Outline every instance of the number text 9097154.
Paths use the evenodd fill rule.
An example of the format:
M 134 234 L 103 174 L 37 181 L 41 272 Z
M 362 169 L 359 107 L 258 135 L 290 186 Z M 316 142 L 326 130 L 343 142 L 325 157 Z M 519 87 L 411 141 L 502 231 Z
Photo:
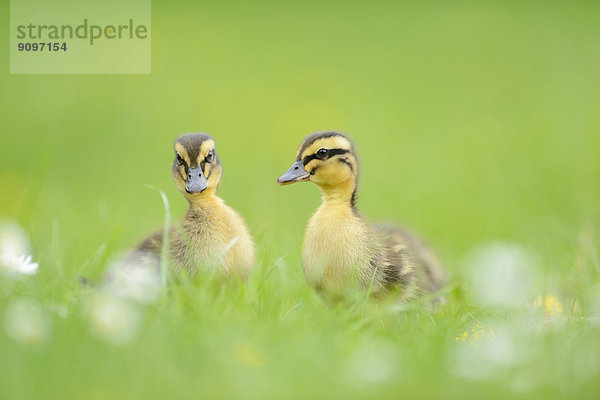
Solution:
M 56 52 L 61 51 L 67 51 L 67 45 L 65 42 L 61 43 L 55 42 L 37 42 L 35 43 L 18 43 L 17 48 L 18 46 L 18 51 L 34 52 L 43 51 L 52 51 Z

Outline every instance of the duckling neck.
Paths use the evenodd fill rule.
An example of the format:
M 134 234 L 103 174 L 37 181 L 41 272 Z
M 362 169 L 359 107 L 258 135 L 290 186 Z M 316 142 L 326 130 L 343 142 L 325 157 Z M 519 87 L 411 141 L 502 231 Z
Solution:
M 321 186 L 321 190 L 323 194 L 323 202 L 324 206 L 333 206 L 337 207 L 341 206 L 350 208 L 354 208 L 355 194 L 356 185 L 353 180 L 349 180 L 342 183 L 331 186 Z
M 189 202 L 190 204 L 190 209 L 203 209 L 209 207 L 213 207 L 221 202 L 221 199 L 216 195 L 216 191 L 208 189 L 206 191 Z

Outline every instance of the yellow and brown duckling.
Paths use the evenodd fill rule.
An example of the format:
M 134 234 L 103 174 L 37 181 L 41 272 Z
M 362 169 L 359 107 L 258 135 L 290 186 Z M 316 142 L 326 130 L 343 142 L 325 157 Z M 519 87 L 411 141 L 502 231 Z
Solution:
M 419 240 L 403 230 L 390 226 L 369 225 L 359 214 L 356 207 L 356 199 L 358 176 L 358 161 L 352 142 L 348 137 L 336 132 L 316 132 L 306 137 L 298 149 L 294 164 L 276 181 L 281 185 L 309 181 L 318 185 L 323 195 L 322 204 L 310 219 L 305 233 L 302 251 L 303 268 L 308 282 L 318 290 L 336 296 L 342 296 L 352 290 L 370 290 L 376 297 L 391 292 L 399 292 L 400 298 L 405 300 L 440 289 L 444 283 L 443 270 L 433 253 Z
M 226 275 L 238 275 L 246 278 L 255 262 L 255 252 L 253 240 L 241 216 L 216 195 L 222 174 L 222 167 L 217 153 L 214 139 L 206 133 L 191 133 L 180 136 L 174 143 L 175 157 L 172 168 L 172 176 L 177 188 L 185 197 L 189 203 L 189 208 L 179 227 L 171 229 L 169 237 L 169 255 L 171 262 L 176 268 L 194 275 L 201 269 L 221 271 Z M 160 254 L 163 232 L 158 232 L 139 244 L 138 251 L 144 253 Z

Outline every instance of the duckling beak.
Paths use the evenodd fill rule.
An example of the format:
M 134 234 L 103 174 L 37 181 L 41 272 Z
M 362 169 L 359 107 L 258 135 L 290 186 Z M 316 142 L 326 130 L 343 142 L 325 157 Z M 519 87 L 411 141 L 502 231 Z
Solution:
M 207 188 L 207 181 L 201 168 L 200 167 L 196 168 L 188 168 L 188 177 L 186 181 L 185 189 L 187 193 L 191 194 L 195 194 L 200 193 Z
M 295 162 L 283 175 L 278 178 L 277 183 L 280 185 L 284 185 L 293 183 L 298 182 L 306 181 L 310 179 L 310 174 L 305 169 L 303 164 L 301 160 Z

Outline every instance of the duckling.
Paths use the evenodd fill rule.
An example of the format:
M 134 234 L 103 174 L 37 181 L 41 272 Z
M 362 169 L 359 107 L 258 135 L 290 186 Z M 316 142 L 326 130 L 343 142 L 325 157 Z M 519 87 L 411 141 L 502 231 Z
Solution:
M 175 157 L 172 168 L 172 176 L 176 186 L 189 203 L 189 208 L 179 227 L 170 229 L 169 242 L 169 256 L 175 268 L 193 275 L 201 268 L 222 272 L 226 275 L 238 275 L 245 278 L 250 272 L 255 262 L 255 250 L 252 238 L 241 216 L 216 195 L 222 174 L 222 166 L 217 153 L 214 139 L 206 133 L 188 133 L 177 138 L 174 144 Z M 140 244 L 136 253 L 158 257 L 161 251 L 163 231 L 149 237 Z
M 310 219 L 305 232 L 302 250 L 303 267 L 307 281 L 319 291 L 337 298 L 343 297 L 351 290 L 367 290 L 376 297 L 398 291 L 401 300 L 407 300 L 428 292 L 433 292 L 444 286 L 444 275 L 441 265 L 433 253 L 417 238 L 404 230 L 388 225 L 369 225 L 357 211 L 356 202 L 359 165 L 352 141 L 346 136 L 337 132 L 314 132 L 305 138 L 298 149 L 294 164 L 276 181 L 280 185 L 309 181 L 316 184 L 322 192 L 322 204 Z

